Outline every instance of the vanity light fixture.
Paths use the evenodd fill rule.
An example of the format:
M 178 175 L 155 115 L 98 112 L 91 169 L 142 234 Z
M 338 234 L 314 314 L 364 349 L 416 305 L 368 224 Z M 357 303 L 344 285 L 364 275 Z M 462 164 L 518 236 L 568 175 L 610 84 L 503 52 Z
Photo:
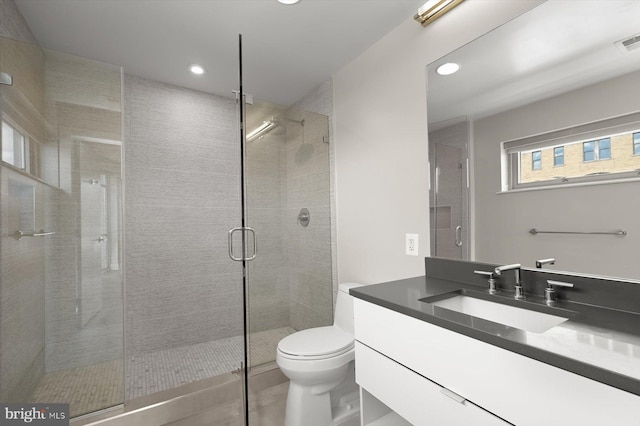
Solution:
M 204 74 L 205 71 L 203 67 L 199 65 L 195 64 L 192 64 L 189 69 L 192 73 L 196 75 L 200 75 Z
M 450 62 L 451 63 L 446 63 L 439 66 L 436 69 L 437 74 L 445 76 L 450 75 L 455 73 L 460 69 L 460 65 L 456 63 Z
M 286 5 L 293 5 L 299 2 L 301 0 L 276 0 L 280 3 Z
M 422 24 L 423 27 L 434 21 L 464 1 L 465 0 L 428 0 L 423 6 L 418 9 L 418 13 L 414 17 L 415 20 Z

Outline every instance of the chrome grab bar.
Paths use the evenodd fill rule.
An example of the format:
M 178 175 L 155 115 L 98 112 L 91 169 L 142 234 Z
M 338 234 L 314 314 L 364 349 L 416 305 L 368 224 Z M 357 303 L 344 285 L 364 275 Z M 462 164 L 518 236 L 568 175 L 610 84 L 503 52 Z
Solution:
M 534 235 L 542 233 L 551 234 L 569 234 L 592 235 L 606 235 L 627 236 L 627 231 L 620 229 L 615 231 L 605 232 L 587 232 L 565 231 L 541 231 L 535 228 L 529 230 L 530 234 Z
M 228 247 L 229 257 L 234 261 L 250 261 L 255 259 L 257 255 L 257 242 L 254 228 L 248 227 L 234 227 L 228 231 Z M 247 256 L 246 249 L 244 251 L 243 256 L 239 257 L 235 256 L 233 252 L 233 234 L 238 231 L 249 232 L 253 235 L 253 253 L 251 256 Z
M 455 243 L 456 247 L 461 247 L 463 244 L 461 238 L 461 234 L 462 226 L 458 225 L 460 226 L 456 226 L 455 231 Z
M 33 232 L 27 233 L 20 230 L 18 230 L 12 235 L 18 240 L 19 240 L 24 237 L 39 237 L 53 235 L 56 233 L 52 231 L 48 232 L 41 230 L 38 232 Z

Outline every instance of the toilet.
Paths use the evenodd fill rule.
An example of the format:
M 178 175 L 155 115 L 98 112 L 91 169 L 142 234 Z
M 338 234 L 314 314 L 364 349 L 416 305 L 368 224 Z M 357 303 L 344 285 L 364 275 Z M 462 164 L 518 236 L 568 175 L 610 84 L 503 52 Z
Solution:
M 285 426 L 318 426 L 359 425 L 359 392 L 355 380 L 354 358 L 353 301 L 348 290 L 362 284 L 344 283 L 339 285 L 333 325 L 308 329 L 294 333 L 282 339 L 278 344 L 276 360 L 280 369 L 290 380 L 286 409 Z

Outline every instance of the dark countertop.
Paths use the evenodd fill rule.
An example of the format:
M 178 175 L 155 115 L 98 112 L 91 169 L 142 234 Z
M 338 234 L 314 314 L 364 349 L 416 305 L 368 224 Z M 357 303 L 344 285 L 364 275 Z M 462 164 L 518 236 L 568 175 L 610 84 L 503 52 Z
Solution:
M 546 306 L 542 297 L 533 295 L 522 301 L 514 300 L 512 292 L 504 291 L 496 295 L 489 295 L 483 286 L 425 276 L 350 289 L 350 294 L 358 298 L 528 357 L 632 393 L 640 396 L 640 314 L 632 312 L 600 307 L 561 299 L 553 309 Z M 478 297 L 514 306 L 520 306 L 540 312 L 570 316 L 568 320 L 541 333 L 529 332 L 445 309 L 419 300 L 456 291 L 468 292 Z

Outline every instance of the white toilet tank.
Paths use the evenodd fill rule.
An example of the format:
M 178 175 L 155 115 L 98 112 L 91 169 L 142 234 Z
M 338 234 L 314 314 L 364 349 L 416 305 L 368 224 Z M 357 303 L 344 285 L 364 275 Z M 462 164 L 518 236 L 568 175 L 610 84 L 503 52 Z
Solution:
M 362 286 L 364 284 L 352 283 L 343 283 L 339 285 L 334 316 L 334 325 L 338 327 L 352 335 L 354 334 L 353 303 L 353 297 L 349 295 L 349 289 Z

